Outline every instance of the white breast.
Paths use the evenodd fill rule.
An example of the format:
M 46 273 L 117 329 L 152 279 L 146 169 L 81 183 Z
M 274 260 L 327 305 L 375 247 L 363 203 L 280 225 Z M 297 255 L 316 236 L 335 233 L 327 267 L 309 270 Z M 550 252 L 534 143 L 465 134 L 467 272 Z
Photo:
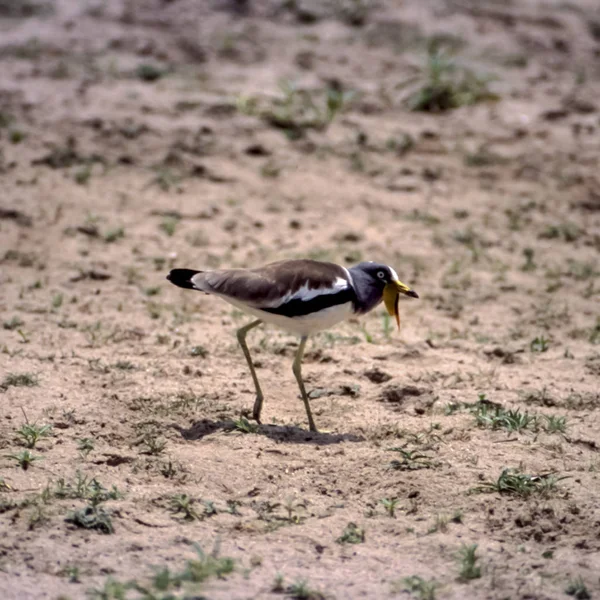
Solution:
M 320 331 L 325 330 L 349 318 L 353 315 L 352 303 L 348 302 L 344 304 L 336 305 L 310 314 L 292 318 L 263 311 L 259 309 L 248 307 L 247 305 L 225 296 L 220 296 L 225 300 L 247 314 L 253 315 L 265 322 L 300 336 L 307 336 Z

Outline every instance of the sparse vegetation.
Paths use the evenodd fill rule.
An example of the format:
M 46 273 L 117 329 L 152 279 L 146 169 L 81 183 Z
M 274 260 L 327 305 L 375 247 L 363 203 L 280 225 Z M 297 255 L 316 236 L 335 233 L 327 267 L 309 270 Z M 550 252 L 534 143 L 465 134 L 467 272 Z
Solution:
M 89 453 L 93 451 L 95 447 L 94 441 L 89 438 L 82 438 L 78 440 L 78 450 L 85 459 L 89 454 Z
M 380 501 L 387 513 L 390 517 L 394 517 L 396 509 L 399 499 L 397 498 L 384 498 L 380 500 Z
M 340 112 L 346 109 L 355 96 L 355 92 L 343 89 L 338 85 L 331 85 L 322 90 L 313 92 L 299 87 L 291 81 L 284 80 L 279 83 L 282 96 L 272 101 L 270 105 L 264 106 L 259 98 L 243 96 L 238 98 L 238 110 L 246 114 L 256 114 L 272 126 L 283 130 L 290 139 L 296 139 L 303 136 L 306 130 L 312 129 L 319 130 L 325 130 Z
M 177 515 L 181 514 L 183 515 L 183 519 L 188 521 L 201 520 L 204 516 L 197 512 L 194 506 L 195 502 L 193 498 L 191 498 L 186 494 L 179 494 L 171 497 L 171 509 L 173 513 Z
M 30 449 L 33 449 L 41 438 L 49 436 L 52 429 L 51 425 L 41 425 L 26 423 L 15 433 L 21 437 L 25 446 Z
M 547 497 L 557 492 L 557 485 L 559 481 L 565 479 L 565 477 L 558 477 L 554 474 L 548 474 L 536 476 L 524 474 L 516 469 L 507 468 L 503 470 L 496 481 L 488 481 L 472 489 L 473 492 L 496 492 L 502 494 L 518 496 L 527 498 L 533 495 Z
M 389 464 L 389 468 L 396 470 L 415 470 L 432 468 L 431 457 L 417 450 L 409 450 L 405 448 L 397 447 L 388 449 L 395 452 L 396 452 L 400 455 L 400 459 L 394 459 Z
M 101 533 L 106 534 L 110 534 L 114 533 L 114 529 L 110 515 L 102 508 L 94 505 L 90 505 L 83 508 L 70 512 L 65 519 L 66 522 L 74 525 L 79 528 L 96 530 Z
M 20 328 L 25 324 L 23 320 L 16 316 L 13 316 L 9 321 L 5 321 L 3 324 L 3 328 L 6 330 L 13 331 Z
M 441 112 L 476 103 L 497 98 L 489 89 L 489 78 L 481 77 L 465 67 L 458 66 L 447 50 L 435 43 L 429 46 L 426 64 L 422 72 L 418 77 L 416 86 L 412 81 L 407 82 L 412 88 L 404 100 L 411 111 Z
M 30 373 L 10 373 L 5 376 L 0 385 L 0 388 L 5 389 L 5 390 L 10 387 L 31 387 L 39 385 L 39 381 L 37 375 Z
M 341 544 L 354 544 L 363 543 L 365 540 L 365 531 L 354 523 L 350 522 L 346 527 L 342 533 L 342 534 L 336 541 Z
M 257 433 L 259 430 L 259 424 L 249 422 L 247 418 L 242 416 L 238 419 L 232 421 L 234 431 L 238 431 L 244 433 Z
M 459 575 L 459 579 L 466 581 L 479 578 L 481 577 L 481 568 L 478 564 L 479 558 L 476 554 L 477 548 L 477 544 L 468 545 L 464 544 L 459 551 L 460 570 Z
M 28 470 L 31 465 L 36 461 L 41 459 L 41 457 L 33 455 L 29 450 L 24 450 L 16 454 L 7 455 L 7 457 L 12 459 L 16 461 L 18 465 L 24 470 Z
M 165 69 L 153 64 L 149 63 L 141 63 L 136 69 L 135 74 L 137 78 L 145 82 L 153 82 L 158 80 L 162 78 L 167 72 Z
M 533 339 L 530 345 L 531 352 L 537 352 L 541 353 L 546 352 L 549 348 L 549 340 L 542 335 L 537 337 Z
M 324 600 L 324 596 L 320 593 L 310 588 L 306 579 L 298 579 L 287 588 L 286 592 L 289 597 L 294 600 Z
M 565 593 L 570 596 L 572 596 L 578 600 L 590 600 L 592 597 L 585 584 L 581 576 L 580 576 L 575 579 L 570 580 L 568 584 L 565 589 Z
M 104 235 L 104 241 L 108 244 L 113 243 L 125 237 L 125 229 L 122 227 L 118 227 L 108 230 Z
M 393 591 L 406 591 L 411 593 L 413 597 L 419 600 L 436 600 L 436 590 L 441 586 L 434 580 L 426 580 L 419 576 L 414 575 L 403 579 L 399 584 L 393 584 Z
M 160 228 L 166 235 L 170 237 L 174 235 L 178 224 L 180 220 L 179 217 L 169 216 L 164 218 L 160 224 Z
M 186 600 L 206 598 L 480 598 L 595 598 L 598 506 L 600 378 L 600 191 L 597 158 L 600 100 L 596 97 L 600 18 L 594 2 L 311 0 L 121 1 L 0 0 L 0 174 L 0 524 L 0 597 L 25 593 L 102 600 Z M 288 258 L 328 261 L 347 267 L 370 260 L 389 264 L 420 299 L 399 298 L 400 331 L 383 304 L 308 338 L 302 372 L 319 433 L 310 432 L 291 364 L 299 347 L 297 337 L 265 324 L 246 338 L 266 398 L 258 424 L 255 388 L 235 333 L 252 318 L 221 298 L 178 288 L 165 279 L 171 269 L 251 268 Z M 309 281 L 294 280 L 308 309 L 348 295 L 322 297 Z M 242 290 L 259 301 L 263 285 Z M 275 290 L 266 301 L 277 311 Z

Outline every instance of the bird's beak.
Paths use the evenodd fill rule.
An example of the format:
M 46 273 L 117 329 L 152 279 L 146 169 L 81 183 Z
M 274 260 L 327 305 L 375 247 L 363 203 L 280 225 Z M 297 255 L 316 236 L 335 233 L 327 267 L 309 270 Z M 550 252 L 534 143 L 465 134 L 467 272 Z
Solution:
M 401 294 L 409 297 L 418 298 L 418 294 L 400 281 L 397 280 L 385 285 L 383 292 L 383 298 L 385 306 L 390 316 L 395 316 L 398 328 L 400 328 L 400 318 L 398 309 L 399 297 Z

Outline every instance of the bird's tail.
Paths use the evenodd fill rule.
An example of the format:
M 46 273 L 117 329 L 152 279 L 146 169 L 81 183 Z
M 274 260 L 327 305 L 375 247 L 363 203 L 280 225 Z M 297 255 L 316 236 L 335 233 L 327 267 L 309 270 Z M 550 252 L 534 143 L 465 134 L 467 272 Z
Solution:
M 202 291 L 199 287 L 196 286 L 193 281 L 193 277 L 203 272 L 189 269 L 172 269 L 166 278 L 175 285 L 183 288 L 199 290 Z

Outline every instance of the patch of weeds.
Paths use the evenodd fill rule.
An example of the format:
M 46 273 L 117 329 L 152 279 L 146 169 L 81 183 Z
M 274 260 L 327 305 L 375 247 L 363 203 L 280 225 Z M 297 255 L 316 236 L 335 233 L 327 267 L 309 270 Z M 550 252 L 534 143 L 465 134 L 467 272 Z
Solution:
M 550 434 L 557 433 L 566 433 L 567 422 L 566 421 L 566 417 L 561 417 L 554 415 L 541 415 L 544 420 L 542 427 L 546 432 Z
M 170 216 L 166 216 L 162 221 L 159 226 L 159 227 L 167 236 L 172 237 L 175 233 L 178 224 L 180 220 L 180 217 Z
M 284 576 L 280 573 L 276 573 L 274 581 L 271 587 L 271 592 L 278 593 L 282 593 L 285 591 L 284 582 Z
M 21 130 L 17 129 L 14 129 L 10 131 L 9 135 L 9 139 L 12 144 L 18 144 L 22 141 L 27 137 L 25 133 Z
M 532 248 L 527 247 L 523 250 L 523 254 L 525 258 L 525 263 L 521 266 L 521 270 L 525 272 L 529 272 L 533 271 L 538 267 L 534 261 L 534 256 L 535 254 Z
M 458 557 L 460 562 L 460 566 L 459 579 L 463 581 L 468 581 L 482 577 L 481 576 L 481 567 L 476 563 L 479 561 L 479 557 L 477 557 L 476 552 L 478 545 L 476 544 L 468 545 L 464 544 L 459 551 Z
M 209 354 L 208 350 L 203 346 L 201 345 L 196 345 L 191 348 L 190 353 L 191 356 L 194 357 L 206 358 Z
M 48 424 L 41 425 L 26 423 L 16 432 L 22 439 L 25 446 L 30 449 L 33 449 L 41 437 L 47 437 L 51 434 L 52 426 Z
M 177 494 L 170 499 L 171 511 L 175 514 L 183 514 L 182 518 L 187 521 L 202 520 L 204 516 L 194 509 L 195 500 L 186 494 Z
M 410 593 L 419 600 L 435 600 L 436 596 L 436 590 L 441 585 L 434 580 L 426 580 L 419 576 L 415 575 L 403 579 L 401 583 L 393 585 L 393 591 L 406 591 Z
M 406 215 L 407 220 L 416 222 L 420 222 L 428 226 L 433 226 L 437 225 L 441 222 L 440 218 L 430 212 L 426 211 L 422 211 L 418 209 L 414 209 Z
M 580 576 L 575 579 L 569 581 L 565 589 L 565 594 L 572 596 L 578 600 L 591 600 L 591 595 L 586 586 L 581 576 Z
M 152 432 L 146 432 L 138 443 L 142 445 L 141 453 L 151 455 L 159 455 L 166 449 L 167 441 L 159 437 L 156 433 Z
M 464 165 L 471 167 L 486 167 L 503 164 L 506 160 L 505 158 L 491 151 L 484 145 L 475 150 L 477 151 L 466 153 L 464 157 Z
M 75 170 L 74 177 L 74 181 L 79 185 L 85 185 L 88 183 L 92 173 L 92 167 L 89 163 Z
M 16 317 L 12 317 L 9 321 L 5 321 L 3 324 L 3 328 L 6 330 L 13 331 L 21 327 L 25 324 L 23 320 L 22 320 L 18 317 L 14 316 Z
M 571 259 L 567 261 L 568 265 L 566 274 L 578 281 L 585 281 L 598 275 L 596 263 L 592 262 L 575 261 Z
M 386 146 L 387 150 L 395 152 L 399 156 L 403 156 L 415 148 L 415 140 L 410 134 L 406 133 L 402 133 L 399 137 L 390 137 L 386 142 Z
M 41 459 L 41 457 L 34 456 L 29 450 L 24 450 L 17 454 L 7 455 L 7 458 L 10 458 L 16 461 L 19 466 L 24 470 L 28 470 L 31 465 L 36 461 Z
M 448 523 L 450 519 L 446 515 L 438 514 L 435 518 L 434 522 L 431 526 L 427 531 L 428 535 L 439 531 L 446 532 L 448 528 Z
M 75 565 L 67 565 L 61 570 L 60 574 L 67 577 L 69 583 L 81 583 L 81 571 L 79 567 Z
M 32 531 L 33 530 L 49 521 L 49 519 L 45 511 L 43 506 L 35 505 L 30 513 L 28 517 L 28 530 Z
M 125 231 L 123 227 L 116 227 L 118 228 L 111 229 L 106 232 L 103 237 L 105 243 L 113 243 L 125 237 Z
M 342 533 L 340 537 L 336 539 L 336 542 L 340 544 L 353 544 L 364 543 L 365 539 L 365 531 L 354 523 L 350 521 Z
M 283 130 L 289 139 L 297 139 L 303 136 L 306 129 L 324 130 L 328 127 L 338 114 L 344 110 L 355 97 L 355 92 L 343 89 L 338 85 L 330 85 L 323 90 L 311 91 L 297 87 L 293 82 L 285 80 L 279 83 L 282 96 L 274 100 L 266 107 L 261 107 L 258 98 L 240 98 L 238 102 L 238 110 L 247 114 L 257 114 L 265 121 L 272 126 Z
M 143 63 L 137 66 L 135 73 L 135 76 L 142 81 L 147 82 L 152 82 L 156 81 L 160 79 L 167 74 L 167 70 L 165 69 L 149 63 Z
M 460 230 L 453 233 L 453 238 L 455 241 L 464 245 L 471 251 L 473 262 L 478 262 L 482 253 L 482 250 L 486 244 L 480 235 L 470 225 L 463 230 Z
M 187 592 L 185 584 L 199 584 L 212 577 L 222 578 L 233 571 L 235 566 L 233 559 L 226 557 L 219 557 L 217 544 L 211 554 L 205 554 L 198 545 L 194 544 L 198 554 L 198 559 L 188 560 L 184 569 L 180 572 L 171 572 L 167 566 L 157 570 L 148 582 L 143 584 L 135 580 L 124 582 L 117 581 L 109 577 L 102 588 L 89 590 L 88 597 L 100 600 L 126 600 L 129 590 L 134 590 L 136 594 L 135 598 L 146 600 L 175 600 L 175 598 L 196 598 L 200 600 L 205 596 Z
M 444 415 L 449 416 L 459 411 L 463 408 L 463 404 L 460 402 L 449 402 L 444 408 Z
M 261 166 L 260 171 L 261 176 L 265 178 L 277 178 L 281 173 L 281 169 L 274 160 L 270 160 Z
M 535 495 L 543 497 L 548 497 L 557 491 L 557 483 L 567 477 L 558 477 L 553 474 L 549 474 L 537 476 L 529 475 L 520 472 L 519 470 L 511 468 L 505 468 L 496 481 L 488 481 L 470 490 L 474 493 L 496 493 L 516 496 L 525 498 Z
M 228 499 L 226 502 L 226 511 L 230 514 L 236 516 L 241 516 L 241 514 L 238 507 L 242 505 L 240 501 L 232 499 Z
M 113 365 L 112 365 L 114 368 L 126 371 L 131 371 L 136 369 L 135 365 L 131 362 L 127 360 L 119 360 Z
M 574 223 L 565 222 L 557 225 L 548 225 L 545 230 L 540 233 L 538 237 L 542 239 L 561 239 L 566 242 L 570 243 L 578 240 L 583 233 L 583 231 Z
M 102 485 L 96 478 L 90 478 L 79 471 L 78 470 L 74 481 L 67 481 L 63 478 L 58 479 L 52 494 L 58 498 L 86 499 L 94 506 L 108 500 L 114 500 L 122 498 L 122 494 L 114 484 L 110 490 Z
M 542 353 L 546 352 L 549 348 L 549 340 L 542 335 L 537 337 L 532 340 L 530 344 L 530 348 L 531 352 L 537 352 Z
M 108 500 L 116 500 L 124 497 L 114 484 L 110 490 L 104 487 L 95 477 L 90 483 L 89 489 L 88 500 L 92 506 L 96 506 Z
M 293 496 L 289 496 L 286 500 L 283 506 L 287 513 L 287 520 L 291 523 L 299 524 L 303 521 L 303 517 L 295 513 L 299 509 L 306 509 L 306 505 L 304 501 L 297 501 Z M 265 512 L 271 511 L 280 505 L 278 504 L 273 504 L 269 506 L 264 505 L 265 507 Z
M 87 591 L 87 595 L 90 600 L 126 600 L 128 593 L 128 591 L 135 588 L 135 586 L 132 582 L 124 583 L 109 577 L 101 588 L 92 588 Z
M 249 422 L 247 418 L 242 416 L 238 419 L 232 421 L 233 427 L 232 431 L 238 431 L 244 433 L 257 433 L 259 430 L 259 424 Z
M 537 424 L 537 417 L 526 412 L 522 413 L 519 409 L 513 410 L 506 410 L 500 406 L 494 405 L 487 403 L 476 403 L 470 411 L 475 416 L 476 422 L 479 427 L 493 429 L 505 429 L 510 432 L 518 432 L 527 429 L 534 429 Z
M 433 466 L 431 462 L 431 457 L 422 453 L 417 450 L 408 450 L 404 448 L 396 447 L 388 449 L 400 454 L 400 460 L 392 460 L 389 464 L 389 468 L 395 470 L 414 470 L 431 468 Z
M 96 530 L 104 534 L 110 534 L 114 533 L 114 528 L 109 514 L 103 509 L 97 506 L 90 505 L 78 510 L 70 512 L 65 521 L 83 529 L 91 529 Z
M 94 451 L 94 440 L 90 438 L 82 438 L 78 440 L 78 444 L 77 449 L 81 453 L 82 457 L 87 458 L 90 452 Z
M 52 308 L 56 310 L 62 306 L 64 299 L 64 297 L 62 293 L 57 293 L 53 295 L 51 303 L 52 304 Z
M 319 600 L 324 599 L 324 596 L 319 592 L 310 588 L 306 579 L 299 579 L 293 583 L 285 590 L 289 597 L 295 600 Z
M 213 501 L 207 500 L 203 500 L 204 510 L 204 516 L 208 517 L 216 515 L 219 512 L 215 505 Z
M 144 289 L 144 294 L 149 297 L 155 296 L 159 294 L 161 292 L 161 288 L 157 286 L 153 286 L 155 287 L 149 287 Z
M 176 185 L 180 182 L 181 178 L 180 176 L 167 167 L 158 167 L 156 176 L 152 180 L 149 185 L 157 185 L 162 191 L 166 192 L 170 190 L 172 186 Z
M 218 557 L 218 545 L 216 545 L 211 554 L 204 553 L 199 545 L 195 544 L 198 557 L 193 560 L 189 560 L 183 572 L 179 577 L 183 581 L 188 581 L 196 583 L 202 582 L 211 577 L 216 577 L 221 578 L 225 575 L 234 571 L 235 566 L 234 559 L 227 557 Z
M 588 340 L 590 343 L 595 345 L 600 343 L 600 316 L 596 321 L 595 325 L 591 329 L 589 333 Z
M 396 507 L 399 501 L 399 498 L 384 498 L 379 501 L 383 506 L 389 516 L 393 518 L 395 515 Z
M 33 387 L 39 385 L 38 377 L 34 374 L 25 372 L 27 373 L 14 373 L 10 373 L 5 376 L 0 385 L 0 389 L 1 388 L 5 390 L 11 387 Z
M 414 111 L 435 112 L 442 112 L 488 100 L 496 100 L 497 96 L 490 91 L 488 87 L 489 79 L 477 75 L 469 69 L 457 66 L 453 59 L 437 44 L 431 44 L 428 50 L 428 55 L 426 64 L 418 78 L 417 88 L 410 91 L 405 100 L 409 109 Z M 413 82 L 409 81 L 409 85 Z
M 372 335 L 367 331 L 366 326 L 367 325 L 362 325 L 361 328 L 362 331 L 366 342 L 370 344 L 374 344 L 374 339 Z

